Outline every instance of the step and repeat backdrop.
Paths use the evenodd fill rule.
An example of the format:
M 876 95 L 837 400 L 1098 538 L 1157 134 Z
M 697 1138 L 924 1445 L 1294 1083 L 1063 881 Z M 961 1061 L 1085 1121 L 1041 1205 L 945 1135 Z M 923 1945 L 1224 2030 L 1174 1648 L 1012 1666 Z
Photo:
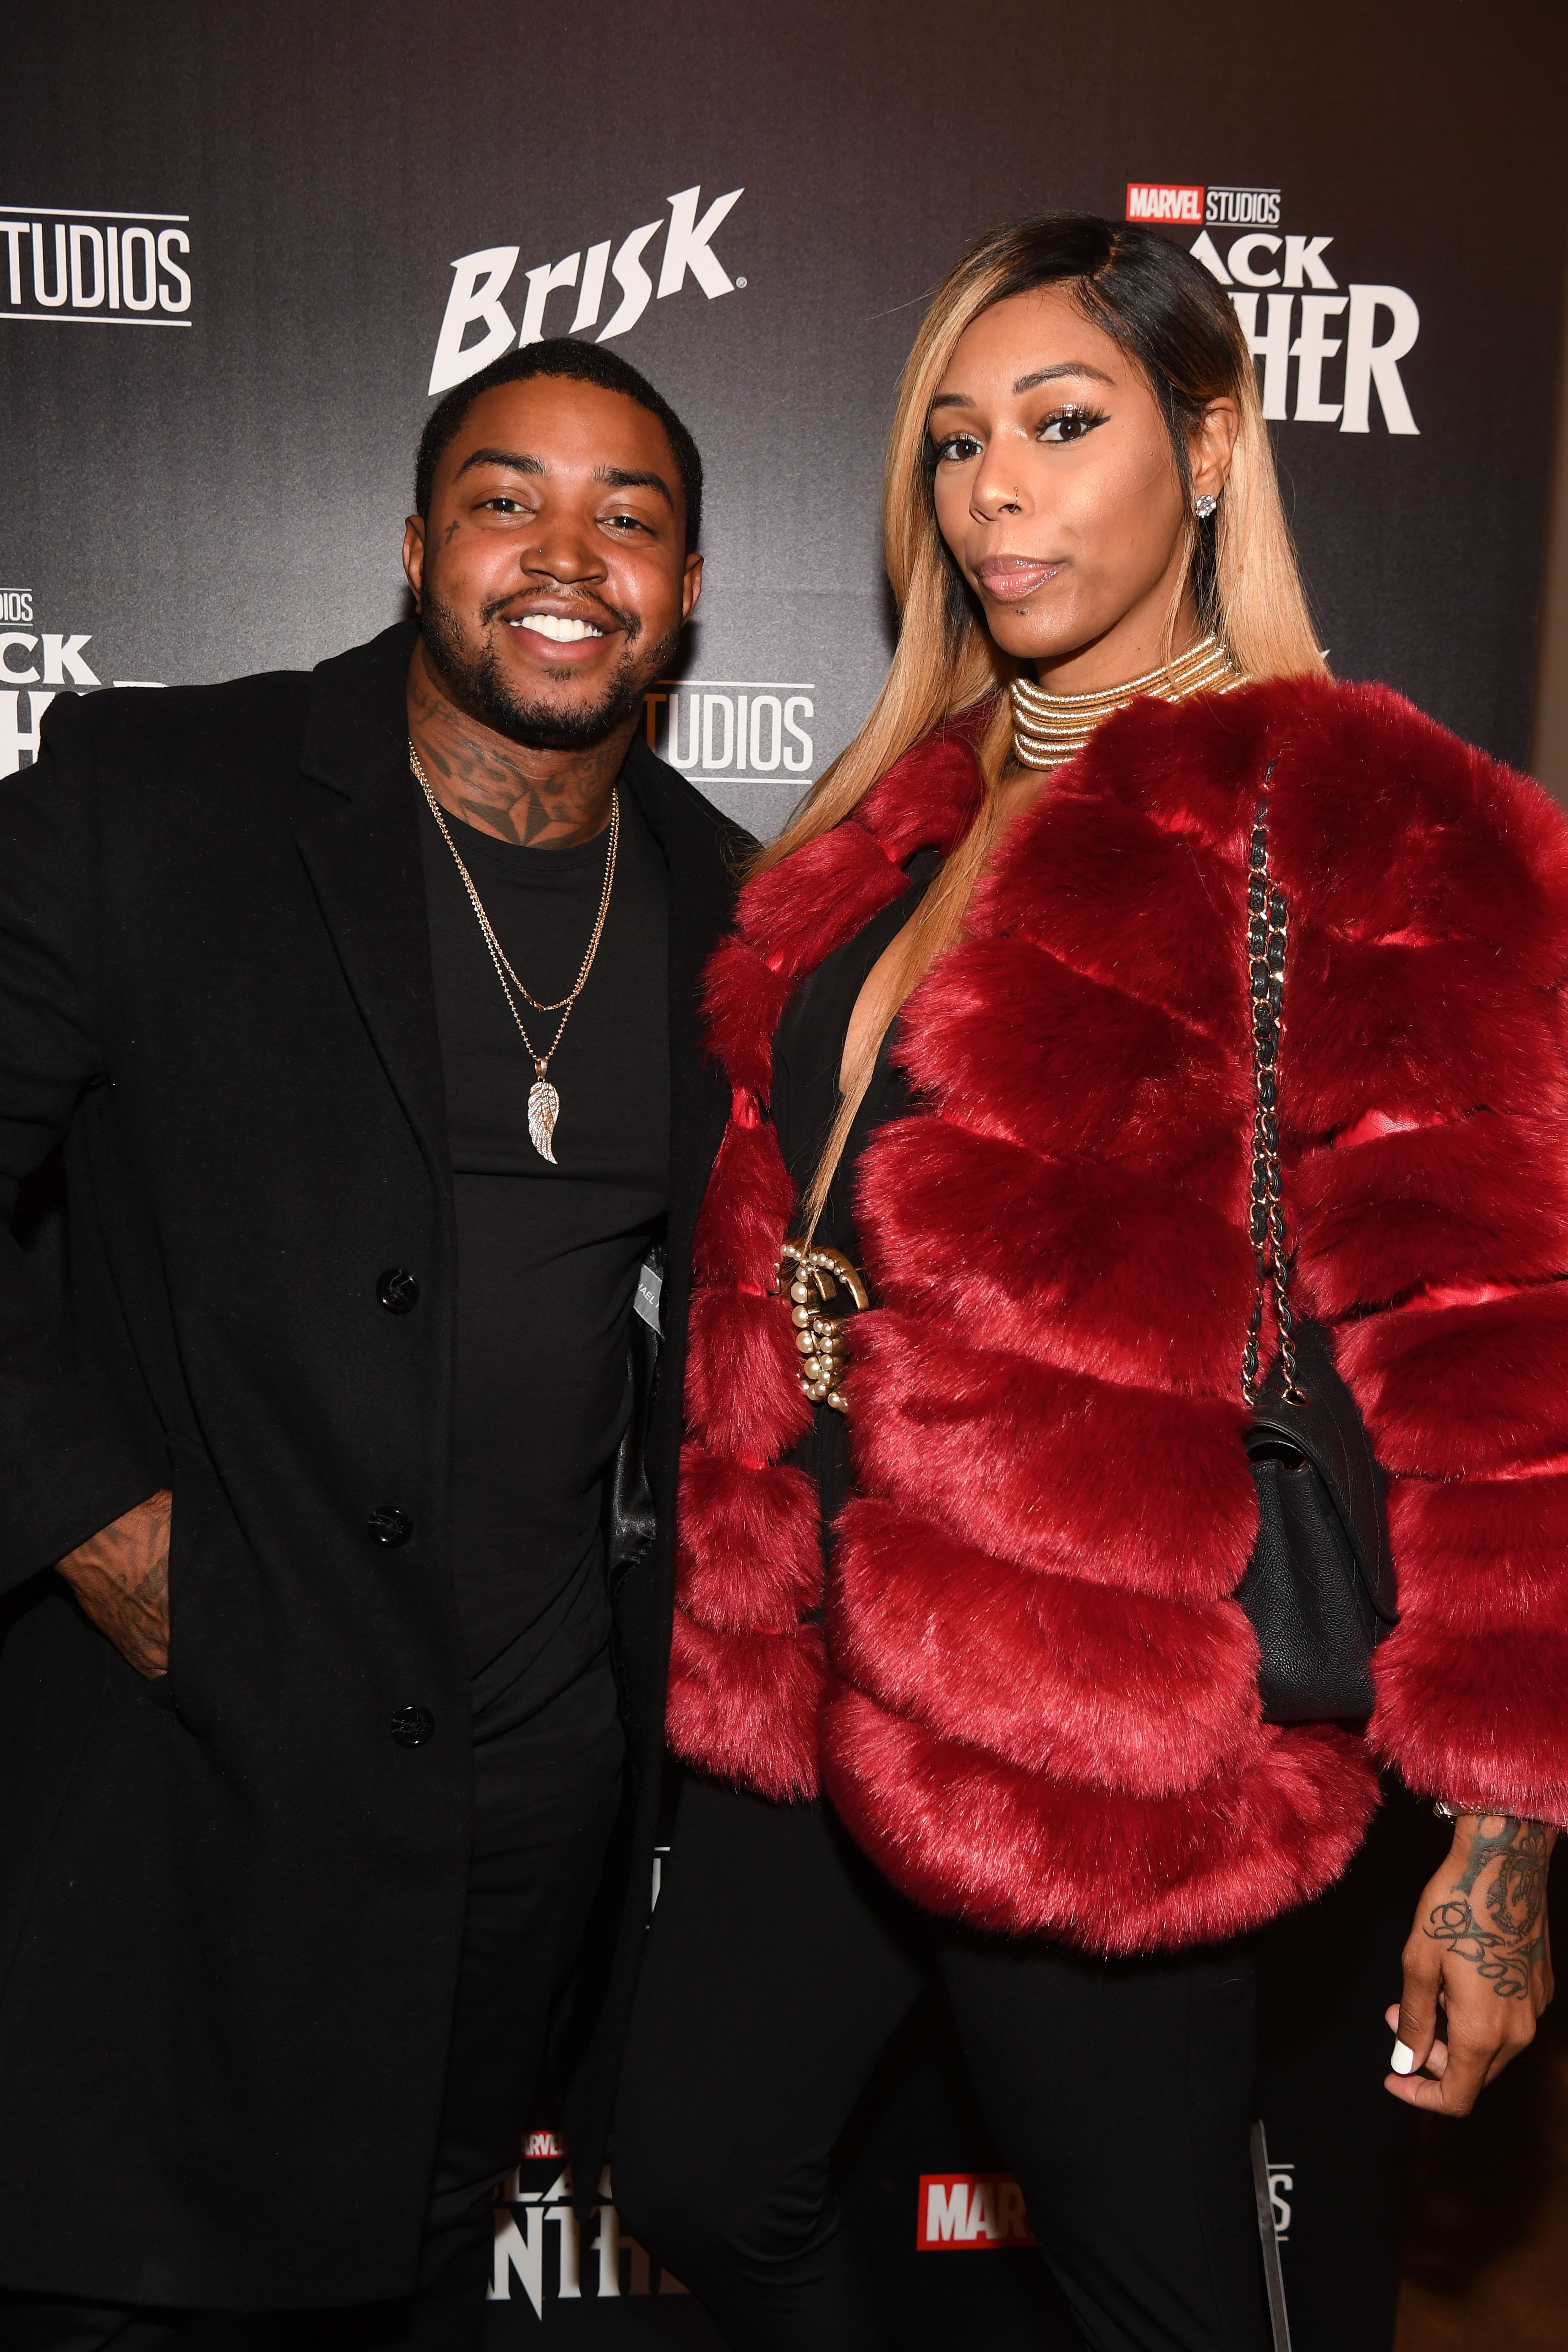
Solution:
M 30 762 L 51 697 L 310 664 L 377 630 L 405 608 L 397 553 L 418 433 L 432 399 L 505 349 L 557 332 L 612 344 L 654 380 L 694 430 L 709 467 L 706 595 L 678 667 L 647 709 L 653 747 L 757 832 L 769 833 L 855 730 L 885 667 L 893 624 L 878 557 L 880 448 L 899 370 L 929 290 L 976 231 L 1026 212 L 1068 205 L 1153 224 L 1194 252 L 1233 299 L 1256 358 L 1324 644 L 1341 674 L 1386 678 L 1456 730 L 1516 761 L 1528 739 L 1563 259 L 1555 119 L 1566 42 L 1553 0 L 1315 3 L 1272 13 L 1221 0 L 1194 14 L 1116 0 L 1082 11 L 1005 0 L 980 13 L 928 1 L 585 1 L 567 11 L 489 0 L 229 0 L 225 8 L 91 0 L 75 10 L 9 9 L 0 139 L 0 399 L 7 425 L 0 537 L 0 778 Z M 1380 2090 L 1387 2000 L 1427 1833 L 1395 1806 L 1350 1884 L 1264 1942 L 1263 2203 L 1279 2240 L 1297 2352 L 1385 2344 L 1394 2284 L 1400 2116 Z M 985 2146 L 934 2006 L 891 2053 L 844 2156 L 847 2208 L 914 2346 L 1068 2346 L 1016 2191 Z M 609 2177 L 584 2228 L 568 2205 L 568 2157 L 539 2115 L 498 2208 L 491 2346 L 716 2342 L 691 2299 L 619 2231 Z M 1149 2186 L 1130 2126 L 1125 2194 Z

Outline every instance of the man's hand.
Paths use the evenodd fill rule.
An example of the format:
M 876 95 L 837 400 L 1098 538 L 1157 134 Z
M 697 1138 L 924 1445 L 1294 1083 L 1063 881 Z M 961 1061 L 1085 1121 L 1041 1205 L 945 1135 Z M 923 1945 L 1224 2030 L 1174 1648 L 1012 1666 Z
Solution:
M 167 1587 L 172 1493 L 162 1489 L 56 1563 L 89 1619 L 104 1633 L 138 1674 L 150 1680 L 162 1675 L 167 1669 L 169 1630 Z
M 1534 2038 L 1537 2019 L 1552 1998 L 1552 1981 L 1546 1909 L 1547 1868 L 1557 1832 L 1540 1822 L 1502 1815 L 1465 1815 L 1457 1823 L 1450 1856 L 1424 1889 L 1403 1958 L 1403 2000 L 1385 2014 L 1399 2036 L 1385 2088 L 1408 2105 L 1451 2116 L 1469 2113 L 1482 2087 Z M 1438 2000 L 1447 2014 L 1447 2042 L 1437 2039 Z

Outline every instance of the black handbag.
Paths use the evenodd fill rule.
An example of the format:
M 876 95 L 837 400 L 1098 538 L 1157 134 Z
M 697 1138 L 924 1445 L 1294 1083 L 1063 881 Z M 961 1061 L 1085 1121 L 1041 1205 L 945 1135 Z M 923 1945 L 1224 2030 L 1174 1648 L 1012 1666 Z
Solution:
M 1289 1296 L 1289 1265 L 1280 1188 L 1277 1092 L 1288 923 L 1286 902 L 1268 875 L 1267 776 L 1249 847 L 1248 943 L 1255 1082 L 1250 1221 L 1258 1282 L 1243 1363 L 1242 1392 L 1254 1415 L 1246 1441 L 1259 1506 L 1259 1533 L 1237 1595 L 1259 1641 L 1262 1714 L 1273 1723 L 1364 1719 L 1373 1706 L 1372 1654 L 1397 1621 L 1396 1592 L 1386 1522 L 1386 1485 L 1355 1402 L 1334 1369 L 1327 1336 L 1318 1325 L 1295 1316 Z M 1266 1296 L 1272 1290 L 1279 1344 L 1268 1379 L 1258 1382 L 1258 1348 Z
M 1398 1620 L 1385 1514 L 1385 1480 L 1353 1400 L 1334 1370 L 1326 1336 L 1317 1325 L 1300 1318 L 1294 1332 L 1300 1402 L 1286 1398 L 1280 1363 L 1256 1398 L 1246 1444 L 1259 1502 L 1260 1529 L 1237 1597 L 1254 1626 L 1261 1650 L 1260 1687 L 1265 1719 L 1275 1722 L 1365 1718 L 1373 1705 L 1371 1654 Z

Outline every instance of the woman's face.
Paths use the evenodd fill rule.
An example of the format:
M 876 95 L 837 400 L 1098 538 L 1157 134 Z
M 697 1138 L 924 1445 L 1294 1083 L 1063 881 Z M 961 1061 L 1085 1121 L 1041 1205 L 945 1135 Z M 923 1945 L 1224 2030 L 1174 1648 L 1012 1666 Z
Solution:
M 1064 670 L 1063 687 L 1110 685 L 1156 662 L 1184 559 L 1186 506 L 1164 420 L 1146 379 L 1110 336 L 1086 318 L 1068 289 L 1052 287 L 1008 299 L 981 315 L 961 337 L 931 404 L 928 431 L 936 454 L 934 497 L 942 535 L 981 603 L 993 636 L 1008 654 Z M 1237 421 L 1233 404 L 1213 404 L 1192 448 L 1193 496 L 1221 489 Z

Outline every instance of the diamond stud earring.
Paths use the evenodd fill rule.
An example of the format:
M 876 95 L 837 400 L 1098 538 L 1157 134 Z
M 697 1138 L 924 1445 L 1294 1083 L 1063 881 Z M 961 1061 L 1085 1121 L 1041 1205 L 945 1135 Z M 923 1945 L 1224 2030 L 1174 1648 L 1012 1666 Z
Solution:
M 1194 513 L 1200 520 L 1207 520 L 1215 514 L 1218 504 L 1217 497 L 1208 494 L 1198 496 L 1194 502 Z

